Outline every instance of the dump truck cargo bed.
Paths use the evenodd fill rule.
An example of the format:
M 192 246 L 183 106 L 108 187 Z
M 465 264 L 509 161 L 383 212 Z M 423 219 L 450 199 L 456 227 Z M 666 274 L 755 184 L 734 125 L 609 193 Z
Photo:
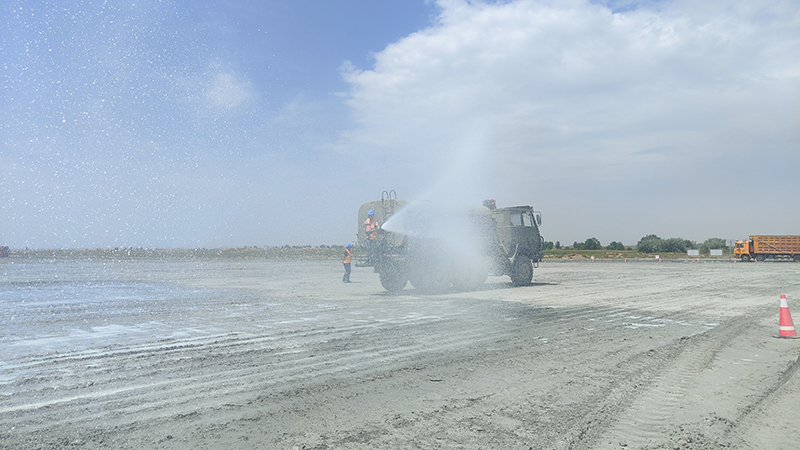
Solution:
M 755 253 L 772 254 L 800 254 L 800 236 L 781 236 L 768 235 L 764 236 L 750 236 L 753 243 Z

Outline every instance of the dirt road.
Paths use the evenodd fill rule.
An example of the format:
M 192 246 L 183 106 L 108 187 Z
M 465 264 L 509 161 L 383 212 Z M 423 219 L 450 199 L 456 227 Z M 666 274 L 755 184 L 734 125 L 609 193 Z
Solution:
M 800 318 L 800 263 L 660 262 L 544 262 L 535 273 L 535 285 L 514 289 L 505 277 L 489 277 L 484 290 L 421 296 L 409 286 L 399 295 L 387 295 L 369 269 L 353 269 L 353 284 L 341 284 L 341 264 L 333 261 L 213 261 L 129 264 L 93 271 L 94 282 L 176 286 L 192 296 L 173 294 L 167 304 L 120 296 L 106 312 L 73 306 L 69 317 L 106 323 L 66 337 L 33 351 L 20 341 L 0 343 L 0 448 L 328 449 L 483 448 L 504 449 L 782 449 L 800 446 L 800 340 L 776 339 L 780 296 L 784 293 Z M 3 321 L 54 330 L 59 326 L 40 311 Z M 111 343 L 91 339 L 103 330 L 115 336 Z M 120 322 L 126 331 L 112 334 Z

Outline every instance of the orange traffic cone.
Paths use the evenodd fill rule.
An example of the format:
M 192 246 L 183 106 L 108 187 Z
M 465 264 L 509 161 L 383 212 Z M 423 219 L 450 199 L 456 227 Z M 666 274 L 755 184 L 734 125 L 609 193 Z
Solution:
M 793 324 L 793 322 L 785 295 L 781 295 L 779 326 L 779 333 L 777 337 L 793 338 L 797 338 L 796 330 Z

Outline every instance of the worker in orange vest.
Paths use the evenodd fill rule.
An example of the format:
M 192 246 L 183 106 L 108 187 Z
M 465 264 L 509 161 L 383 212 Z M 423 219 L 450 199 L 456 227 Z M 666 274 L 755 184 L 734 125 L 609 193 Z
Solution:
M 343 282 L 346 283 L 350 283 L 351 265 L 352 255 L 350 249 L 352 246 L 351 242 L 345 245 L 344 256 L 342 262 L 344 267 L 344 271 Z
M 368 216 L 364 223 L 366 235 L 366 242 L 368 257 L 368 264 L 373 265 L 376 259 L 377 247 L 378 231 L 380 227 L 374 217 L 374 210 L 368 210 Z
M 377 231 L 380 227 L 377 222 L 374 218 L 374 213 L 373 209 L 368 211 L 368 216 L 364 223 L 367 237 L 368 240 L 377 240 Z

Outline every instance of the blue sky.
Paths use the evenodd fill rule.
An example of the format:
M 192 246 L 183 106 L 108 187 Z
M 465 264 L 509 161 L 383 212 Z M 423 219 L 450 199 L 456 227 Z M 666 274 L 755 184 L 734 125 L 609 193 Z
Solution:
M 0 17 L 0 55 L 3 61 L 0 94 L 0 244 L 18 248 L 135 247 L 201 247 L 341 243 L 354 239 L 358 206 L 394 188 L 402 199 L 429 197 L 477 205 L 484 198 L 496 198 L 499 205 L 530 204 L 543 211 L 545 238 L 567 244 L 590 237 L 633 244 L 646 233 L 701 241 L 712 236 L 738 240 L 750 234 L 800 234 L 800 12 L 796 2 L 677 1 L 643 2 L 535 1 L 266 1 L 192 2 L 147 0 L 139 2 L 5 2 Z

